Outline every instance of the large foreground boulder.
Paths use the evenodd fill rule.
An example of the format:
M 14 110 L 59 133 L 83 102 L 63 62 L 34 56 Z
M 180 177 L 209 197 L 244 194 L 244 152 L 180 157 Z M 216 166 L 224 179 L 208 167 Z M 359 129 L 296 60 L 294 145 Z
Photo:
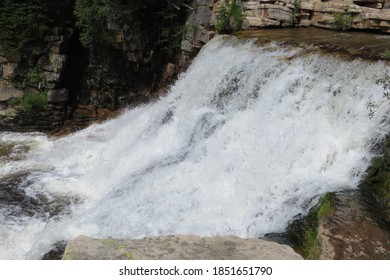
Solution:
M 199 237 L 191 235 L 180 235 L 176 236 L 156 237 L 145 238 L 140 240 L 95 239 L 84 236 L 80 236 L 70 241 L 67 246 L 63 258 L 65 260 L 124 260 L 128 259 L 141 260 L 226 260 L 263 259 L 279 260 L 302 259 L 302 257 L 293 251 L 290 247 L 276 243 L 257 239 L 243 239 L 231 236 L 219 237 Z

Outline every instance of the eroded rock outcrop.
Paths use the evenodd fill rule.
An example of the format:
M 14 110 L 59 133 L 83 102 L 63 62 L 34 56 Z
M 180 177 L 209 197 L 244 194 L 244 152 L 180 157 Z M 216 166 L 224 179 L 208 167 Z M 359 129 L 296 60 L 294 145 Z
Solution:
M 144 260 L 234 260 L 259 259 L 285 260 L 302 259 L 302 257 L 293 251 L 290 247 L 276 243 L 257 239 L 243 239 L 231 236 L 221 237 L 199 237 L 191 235 L 180 235 L 176 236 L 154 237 L 137 240 L 94 239 L 84 236 L 80 236 L 68 242 L 63 258 L 65 260 L 121 260 L 125 259 Z
M 330 29 L 340 29 L 373 30 L 385 33 L 390 33 L 390 0 L 331 0 L 327 1 L 315 0 L 244 0 L 240 1 L 244 9 L 244 19 L 243 30 L 247 30 L 263 28 L 286 27 L 294 27 L 292 26 L 305 27 L 312 26 Z M 183 53 L 182 66 L 188 65 L 189 58 L 194 57 L 201 47 L 209 41 L 215 34 L 214 30 L 216 23 L 217 14 L 221 7 L 226 4 L 229 0 L 196 0 L 195 7 L 187 22 L 190 32 L 187 33 L 181 47 Z
M 370 207 L 359 194 L 354 194 L 328 193 L 322 199 L 318 206 L 312 209 L 306 217 L 292 222 L 288 229 L 291 240 L 295 245 L 296 250 L 302 254 L 307 259 L 338 260 L 357 260 L 390 259 L 390 232 L 379 222 L 380 218 L 371 211 Z
M 332 29 L 335 29 L 335 16 L 338 14 L 343 14 L 350 18 L 350 25 L 344 28 L 349 28 L 365 30 L 378 30 L 386 33 L 390 33 L 390 14 L 389 3 L 382 0 L 332 0 L 328 1 L 314 0 L 252 0 L 248 1 L 242 1 L 245 11 L 245 28 L 271 27 L 288 26 L 314 26 Z M 218 5 L 214 6 L 217 10 Z
M 320 220 L 318 234 L 321 246 L 321 250 L 320 259 L 334 259 L 353 260 L 364 259 L 368 260 L 379 259 L 390 259 L 390 233 L 384 229 L 373 219 L 372 214 L 368 211 L 367 206 L 359 196 L 355 196 L 337 195 L 333 212 L 329 215 Z

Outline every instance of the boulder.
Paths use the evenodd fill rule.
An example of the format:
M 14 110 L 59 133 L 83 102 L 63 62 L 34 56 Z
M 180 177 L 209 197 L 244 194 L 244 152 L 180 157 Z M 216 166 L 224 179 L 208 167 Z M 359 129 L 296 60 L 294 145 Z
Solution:
M 23 91 L 19 90 L 8 84 L 3 81 L 0 81 L 0 102 L 5 102 L 11 98 L 18 97 L 22 97 L 23 95 Z
M 68 89 L 64 88 L 60 89 L 50 90 L 48 92 L 47 99 L 49 103 L 61 103 L 68 102 L 69 100 L 69 93 Z
M 349 196 L 337 194 L 334 210 L 332 214 L 325 217 L 319 222 L 318 235 L 321 246 L 321 250 L 320 259 L 332 259 L 355 260 L 364 259 L 369 260 L 378 259 L 382 260 L 386 259 L 390 259 L 390 233 L 382 228 L 373 218 L 372 214 L 367 209 L 367 207 L 359 196 Z
M 68 58 L 68 56 L 66 55 L 55 53 L 49 53 L 49 63 L 43 67 L 44 69 L 45 70 L 50 72 L 59 73 L 63 70 L 67 62 Z
M 90 96 L 91 105 L 92 105 L 99 108 L 106 108 L 110 110 L 114 110 L 116 105 L 115 94 L 110 92 L 100 91 L 95 91 L 95 90 L 91 92 L 91 98 Z
M 68 242 L 63 258 L 65 260 L 122 260 L 126 259 L 143 260 L 250 260 L 262 260 L 266 259 L 271 260 L 297 260 L 303 258 L 292 250 L 290 247 L 276 243 L 257 239 L 242 239 L 234 236 L 214 237 L 199 237 L 191 235 L 176 235 L 178 236 L 150 237 L 139 240 L 94 239 L 84 236 L 80 236 Z
M 193 51 L 193 47 L 192 43 L 186 40 L 183 40 L 181 44 L 181 50 L 187 52 L 191 53 Z
M 2 77 L 7 80 L 11 80 L 16 74 L 18 66 L 18 63 L 7 63 L 2 65 Z

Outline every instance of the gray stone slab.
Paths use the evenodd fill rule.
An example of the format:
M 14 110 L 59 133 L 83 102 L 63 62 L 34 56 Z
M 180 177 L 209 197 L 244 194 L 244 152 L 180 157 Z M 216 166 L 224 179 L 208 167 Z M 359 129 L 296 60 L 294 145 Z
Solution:
M 178 236 L 151 237 L 138 240 L 95 239 L 84 236 L 80 236 L 70 241 L 67 246 L 63 258 L 65 260 L 123 260 L 127 259 L 142 260 L 257 260 L 285 260 L 302 259 L 302 257 L 296 253 L 288 246 L 268 241 L 256 239 L 244 239 L 232 236 L 214 237 L 200 237 L 192 235 L 176 235 Z

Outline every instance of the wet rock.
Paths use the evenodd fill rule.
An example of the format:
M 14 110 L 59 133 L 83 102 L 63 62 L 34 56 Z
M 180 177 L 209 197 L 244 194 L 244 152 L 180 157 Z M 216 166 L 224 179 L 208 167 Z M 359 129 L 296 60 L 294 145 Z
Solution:
M 40 218 L 43 220 L 54 219 L 60 219 L 61 216 L 66 215 L 70 213 L 69 205 L 79 203 L 79 199 L 75 197 L 52 195 L 38 191 L 37 192 L 25 191 L 34 184 L 32 173 L 40 171 L 26 171 L 16 173 L 0 178 L 0 207 L 7 217 L 18 218 L 26 216 Z
M 53 249 L 51 250 L 42 257 L 42 260 L 61 260 L 63 257 L 64 253 L 67 243 L 66 241 L 58 241 L 52 245 Z
M 390 159 L 390 137 L 387 138 L 383 146 L 383 156 L 378 157 L 373 160 L 370 167 L 366 170 L 366 177 L 359 186 L 361 191 L 365 198 L 384 223 L 390 228 Z
M 110 110 L 114 110 L 116 105 L 115 96 L 115 94 L 110 92 L 98 91 L 92 91 L 91 94 L 91 104 L 94 106 L 101 108 L 106 108 Z
M 80 236 L 70 241 L 66 248 L 63 259 L 68 260 L 121 260 L 125 259 L 146 260 L 224 260 L 271 259 L 275 260 L 302 259 L 302 257 L 295 253 L 289 246 L 257 239 L 243 239 L 231 236 L 219 237 L 208 237 L 204 238 L 191 235 L 180 235 L 176 236 L 156 237 L 145 238 L 140 240 L 95 239 L 84 236 Z
M 376 60 L 383 59 L 383 53 L 389 48 L 390 40 L 390 36 L 377 36 L 376 34 L 359 32 L 347 33 L 334 31 L 312 27 L 305 28 L 294 28 L 272 29 L 265 29 L 242 31 L 236 33 L 237 37 L 242 38 L 256 38 L 259 44 L 274 41 L 283 42 L 284 44 L 306 48 L 309 46 L 314 46 L 328 53 L 333 53 L 341 58 L 349 59 L 358 57 L 368 59 Z
M 291 223 L 288 230 L 288 239 L 301 254 L 307 259 L 318 259 L 329 260 L 333 259 L 344 260 L 377 259 L 390 259 L 390 232 L 384 228 L 378 222 L 368 206 L 359 194 L 340 194 L 328 193 L 322 200 L 319 205 L 313 208 L 305 218 L 297 220 Z
M 320 222 L 318 230 L 318 235 L 320 242 L 322 251 L 320 255 L 320 259 L 332 259 L 355 260 L 364 259 L 368 260 L 379 259 L 390 259 L 390 233 L 384 229 L 372 218 L 372 214 L 367 209 L 367 207 L 359 196 L 355 196 L 337 195 L 334 211 L 331 215 L 323 218 Z
M 61 103 L 68 102 L 69 100 L 69 93 L 68 89 L 62 88 L 63 89 L 49 90 L 47 96 L 47 101 L 50 103 Z

